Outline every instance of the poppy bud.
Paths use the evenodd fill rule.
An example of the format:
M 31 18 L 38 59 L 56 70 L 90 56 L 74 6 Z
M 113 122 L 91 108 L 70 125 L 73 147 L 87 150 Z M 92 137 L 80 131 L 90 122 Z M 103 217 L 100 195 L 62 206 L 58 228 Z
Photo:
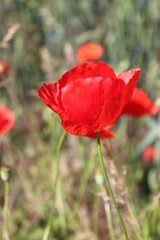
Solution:
M 104 181 L 104 179 L 102 173 L 98 170 L 97 169 L 95 176 L 95 180 L 98 186 L 99 184 L 99 186 L 103 185 Z
M 7 165 L 3 166 L 1 166 L 0 170 L 0 174 L 1 178 L 4 182 L 7 181 L 9 181 L 11 176 L 11 167 Z

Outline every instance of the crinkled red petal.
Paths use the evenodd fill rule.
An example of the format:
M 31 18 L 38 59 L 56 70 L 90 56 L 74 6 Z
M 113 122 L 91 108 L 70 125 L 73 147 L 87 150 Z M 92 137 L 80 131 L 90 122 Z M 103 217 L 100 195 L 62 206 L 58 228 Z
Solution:
M 50 84 L 45 84 L 40 87 L 39 86 L 38 93 L 39 96 L 45 104 L 55 112 L 59 114 L 62 110 L 60 107 L 60 105 L 57 98 L 58 96 L 59 91 L 58 90 L 58 83 L 54 83 Z
M 58 82 L 59 84 L 59 89 L 62 89 L 66 84 L 70 82 L 74 82 L 77 79 L 83 79 L 99 77 L 108 78 L 116 78 L 116 76 L 113 69 L 109 67 L 109 65 L 105 62 L 87 62 L 89 63 L 80 64 L 68 71 L 64 74 L 62 76 Z
M 54 84 L 45 84 L 41 86 L 38 90 L 38 94 L 39 96 L 42 100 L 48 107 L 59 115 L 61 119 L 61 123 L 63 128 L 68 132 L 74 135 L 85 135 L 89 130 L 90 132 L 90 126 L 82 124 L 78 122 L 74 119 L 66 112 L 61 108 L 57 98 L 59 92 L 57 83 L 52 83 Z
M 93 123 L 93 128 L 95 132 L 101 131 L 104 127 L 112 124 L 118 119 L 122 112 L 124 107 L 129 100 L 134 90 L 136 83 L 137 83 L 140 72 L 140 69 L 136 68 L 137 69 L 133 69 L 127 72 L 124 72 L 118 75 L 118 79 L 119 81 L 122 80 L 125 84 L 125 88 L 120 93 L 115 95 L 115 97 L 108 98 L 104 103 L 103 107 L 101 108 L 99 113 L 97 117 L 95 119 Z
M 125 87 L 125 85 L 122 81 L 115 79 L 111 79 L 109 78 L 105 79 L 101 77 L 95 77 L 93 78 L 89 78 L 79 79 L 69 83 L 62 90 L 61 89 L 63 106 L 67 113 L 79 122 L 83 124 L 87 124 L 92 125 L 93 122 L 95 118 L 104 104 L 104 102 L 112 97 L 113 101 L 114 101 L 115 96 L 117 96 L 119 92 L 122 92 Z M 108 109 L 108 113 L 113 110 Z M 114 109 L 114 111 L 119 111 L 116 109 Z
M 105 101 L 103 106 L 100 110 L 99 114 L 97 116 L 94 120 L 93 123 L 92 128 L 94 132 L 98 132 L 100 131 L 107 126 L 111 125 L 111 124 L 115 123 L 115 122 L 119 117 L 123 109 L 125 102 L 126 96 L 125 91 L 124 91 L 119 94 L 113 97 L 111 97 Z
M 119 79 L 123 80 L 127 86 L 126 102 L 126 104 L 128 103 L 132 95 L 134 89 L 138 80 L 141 70 L 142 69 L 136 68 L 125 72 L 120 73 L 117 77 Z
M 15 117 L 12 111 L 5 107 L 6 106 L 0 105 L 0 135 L 2 135 L 6 133 L 11 130 L 11 129 L 13 126 L 15 121 Z

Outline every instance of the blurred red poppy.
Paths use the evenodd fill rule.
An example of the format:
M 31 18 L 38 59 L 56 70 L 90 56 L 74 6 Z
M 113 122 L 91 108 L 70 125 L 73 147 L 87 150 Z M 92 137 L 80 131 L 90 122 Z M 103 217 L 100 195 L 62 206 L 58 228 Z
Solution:
M 144 162 L 147 163 L 154 163 L 157 159 L 158 155 L 157 151 L 154 147 L 150 146 L 148 147 L 147 147 L 143 150 L 142 157 Z
M 135 88 L 132 95 L 130 100 L 128 104 L 124 107 L 123 112 L 124 114 L 131 115 L 133 117 L 141 117 L 145 115 L 152 115 L 157 113 L 159 109 L 158 108 L 151 100 L 147 94 L 142 90 L 138 88 Z
M 157 52 L 157 56 L 160 60 L 160 49 L 159 48 Z
M 138 68 L 122 73 L 117 76 L 107 63 L 103 62 L 90 62 L 79 65 L 64 74 L 57 83 L 45 84 L 38 89 L 38 94 L 44 103 L 60 116 L 62 127 L 68 132 L 74 135 L 84 136 L 92 132 L 96 133 L 102 131 L 106 127 L 114 123 L 119 117 L 122 112 L 124 107 L 129 101 L 138 79 L 141 70 Z
M 13 126 L 15 121 L 15 117 L 12 111 L 5 107 L 6 106 L 0 105 L 0 135 L 2 135 L 8 132 Z
M 0 74 L 4 74 L 5 72 L 5 74 L 9 73 L 10 69 L 10 67 L 8 63 L 4 62 L 0 62 Z
M 98 59 L 102 56 L 104 51 L 103 47 L 99 44 L 93 43 L 87 43 L 78 48 L 77 53 L 77 59 L 78 63 L 83 63 L 89 61 L 93 61 Z

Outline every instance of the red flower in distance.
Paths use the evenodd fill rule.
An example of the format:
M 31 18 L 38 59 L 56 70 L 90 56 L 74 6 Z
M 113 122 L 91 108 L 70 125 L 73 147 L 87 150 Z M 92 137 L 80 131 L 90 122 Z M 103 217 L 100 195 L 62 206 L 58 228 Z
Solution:
M 160 59 L 160 49 L 158 49 L 157 54 L 158 59 Z
M 130 100 L 128 104 L 124 107 L 123 113 L 129 115 L 131 115 L 133 117 L 141 117 L 145 115 L 152 115 L 157 113 L 159 109 L 158 108 L 151 100 L 147 94 L 142 90 L 138 88 L 135 88 L 132 95 Z
M 0 105 L 0 135 L 2 135 L 8 132 L 13 126 L 15 121 L 15 117 L 12 111 L 5 107 L 6 106 Z
M 0 62 L 0 74 L 5 74 L 9 73 L 10 69 L 10 67 L 8 63 L 4 62 Z
M 69 133 L 75 135 L 84 136 L 92 132 L 96 133 L 102 131 L 106 127 L 114 123 L 119 117 L 124 107 L 129 101 L 138 79 L 141 70 L 138 68 L 122 73 L 117 76 L 107 63 L 103 62 L 90 62 L 79 65 L 70 70 L 63 75 L 58 82 L 49 84 L 42 85 L 38 90 L 38 94 L 44 103 L 61 117 L 61 126 Z
M 157 151 L 154 147 L 150 146 L 148 147 L 147 147 L 143 150 L 142 157 L 144 162 L 147 163 L 154 163 L 157 159 L 158 155 Z
M 77 59 L 78 63 L 83 63 L 89 61 L 93 61 L 98 59 L 102 56 L 104 51 L 103 47 L 99 44 L 93 43 L 87 43 L 78 48 L 77 53 Z

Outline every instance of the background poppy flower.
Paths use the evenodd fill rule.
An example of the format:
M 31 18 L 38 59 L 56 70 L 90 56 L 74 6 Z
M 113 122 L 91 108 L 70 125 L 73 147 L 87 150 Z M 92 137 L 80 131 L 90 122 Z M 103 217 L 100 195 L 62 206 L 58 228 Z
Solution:
M 2 135 L 8 132 L 13 126 L 15 121 L 15 117 L 12 111 L 5 107 L 6 106 L 0 105 L 0 135 Z
M 160 59 L 160 49 L 158 49 L 157 54 L 158 59 Z
M 130 100 L 128 104 L 124 107 L 123 112 L 124 114 L 131 115 L 133 117 L 141 117 L 145 115 L 152 115 L 157 113 L 158 112 L 158 108 L 151 100 L 147 94 L 142 90 L 138 88 L 135 88 L 132 95 Z
M 10 67 L 8 63 L 4 62 L 0 62 L 0 74 L 4 74 L 5 72 L 5 74 L 9 73 L 10 69 Z
M 156 161 L 157 159 L 158 154 L 155 148 L 151 146 L 146 147 L 143 151 L 142 156 L 144 162 L 148 163 L 152 163 Z
M 38 89 L 38 93 L 43 102 L 60 116 L 62 127 L 68 132 L 74 135 L 84 136 L 92 132 L 100 132 L 106 127 L 114 123 L 119 117 L 124 107 L 129 101 L 138 79 L 141 70 L 138 68 L 122 73 L 116 77 L 114 72 L 106 62 L 91 62 L 76 66 L 76 67 L 65 73 L 57 83 L 45 84 Z
M 92 43 L 87 43 L 78 48 L 77 53 L 77 59 L 78 63 L 83 63 L 89 61 L 93 61 L 98 59 L 103 55 L 104 49 L 100 44 Z

